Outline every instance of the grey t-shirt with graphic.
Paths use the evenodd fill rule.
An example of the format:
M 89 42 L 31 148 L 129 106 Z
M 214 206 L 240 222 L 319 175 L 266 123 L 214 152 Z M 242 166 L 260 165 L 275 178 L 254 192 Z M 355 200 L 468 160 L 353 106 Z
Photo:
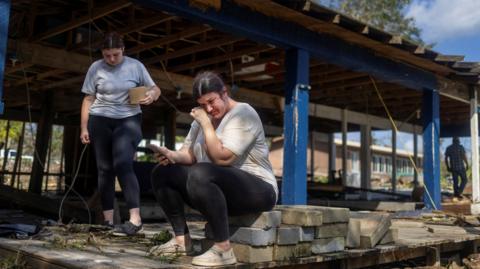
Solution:
M 129 104 L 128 90 L 134 87 L 143 86 L 150 87 L 155 85 L 155 84 L 145 67 L 141 62 L 125 55 L 122 63 L 114 66 L 109 65 L 102 59 L 95 62 L 91 65 L 88 71 L 81 91 L 86 94 L 95 96 L 95 100 L 90 109 L 89 114 L 119 119 L 129 117 L 141 113 L 140 105 L 136 104 Z
M 237 157 L 232 165 L 233 166 L 256 176 L 273 186 L 273 187 L 278 198 L 278 188 L 271 164 L 268 158 L 269 152 L 266 142 L 262 123 L 256 111 L 248 103 L 238 103 L 230 111 L 226 113 L 221 122 L 215 131 L 223 146 L 233 152 Z M 203 132 L 200 125 L 194 121 L 182 147 L 191 149 L 195 157 L 197 162 L 211 162 L 205 150 L 205 145 Z

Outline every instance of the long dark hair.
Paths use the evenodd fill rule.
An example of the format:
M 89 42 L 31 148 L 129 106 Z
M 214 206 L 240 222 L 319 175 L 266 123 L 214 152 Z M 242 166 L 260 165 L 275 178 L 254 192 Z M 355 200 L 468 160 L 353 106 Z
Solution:
M 102 51 L 104 49 L 112 49 L 125 48 L 124 43 L 122 38 L 121 35 L 116 32 L 110 32 L 106 34 L 105 34 L 103 43 L 102 47 Z
M 224 90 L 225 86 L 224 82 L 219 75 L 211 71 L 205 71 L 196 75 L 193 82 L 192 94 L 195 101 L 203 95 L 211 92 L 215 92 L 220 93 Z

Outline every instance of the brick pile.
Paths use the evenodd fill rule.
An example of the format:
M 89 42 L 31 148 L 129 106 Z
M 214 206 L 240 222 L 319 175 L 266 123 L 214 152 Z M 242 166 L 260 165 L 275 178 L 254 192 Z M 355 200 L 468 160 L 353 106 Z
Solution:
M 297 258 L 344 250 L 348 231 L 349 209 L 343 208 L 335 208 L 316 206 L 277 206 L 272 211 L 256 214 L 229 218 L 231 238 L 230 239 L 238 262 L 252 263 L 289 260 Z M 206 228 L 206 239 L 211 239 L 211 229 L 207 223 Z

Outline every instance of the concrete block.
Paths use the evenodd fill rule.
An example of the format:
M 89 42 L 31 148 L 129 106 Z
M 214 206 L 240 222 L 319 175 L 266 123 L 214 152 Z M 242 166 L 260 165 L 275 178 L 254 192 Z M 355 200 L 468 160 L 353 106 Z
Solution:
M 323 221 L 323 217 L 322 212 L 317 211 L 303 208 L 305 206 L 278 206 L 275 209 L 282 211 L 282 223 L 286 224 L 302 226 L 317 226 L 322 225 Z
M 238 261 L 245 263 L 249 263 L 268 262 L 273 260 L 273 246 L 261 247 L 254 247 L 247 245 L 242 244 L 232 243 L 233 250 Z
M 229 223 L 231 226 L 246 227 L 258 228 L 268 230 L 266 229 L 275 228 L 279 226 L 281 222 L 282 214 L 280 211 L 266 211 L 268 212 L 263 212 L 256 214 L 250 214 L 241 216 L 237 216 L 229 217 Z
M 350 248 L 358 248 L 360 245 L 361 227 L 361 223 L 362 219 L 357 219 L 351 218 L 348 224 L 348 231 L 347 235 L 346 246 Z
M 276 241 L 277 237 L 276 230 L 278 228 L 273 228 L 266 230 L 258 228 L 244 227 L 237 227 L 229 226 L 230 237 L 230 241 L 236 243 L 245 244 L 255 246 L 264 246 L 273 245 Z M 205 237 L 209 239 L 213 239 L 214 238 L 212 229 L 210 224 L 206 222 L 205 227 Z
M 295 259 L 295 258 L 306 257 L 311 255 L 311 243 L 307 242 L 303 242 L 295 245 L 283 245 L 285 246 L 276 245 L 274 246 L 273 255 L 273 260 L 278 261 L 291 261 Z
M 281 226 L 277 228 L 277 237 L 276 244 L 281 245 L 289 245 L 296 244 L 298 243 L 300 239 L 301 227 L 295 226 Z
M 273 228 L 265 230 L 259 228 L 241 227 L 237 227 L 232 230 L 232 226 L 230 232 L 231 233 L 230 242 L 245 244 L 253 246 L 266 246 L 275 244 L 277 232 L 277 228 Z
M 312 248 L 311 246 L 312 253 L 317 254 L 327 253 L 339 251 L 343 251 L 345 248 L 345 238 L 343 237 L 336 237 L 332 238 L 328 238 L 316 239 L 312 242 Z
M 391 229 L 393 228 L 389 229 L 385 235 L 381 240 L 379 243 L 381 245 L 386 244 L 390 244 L 394 243 L 397 238 L 398 240 L 398 229 Z
M 310 242 L 314 240 L 315 236 L 315 227 L 301 227 L 300 232 L 300 242 Z
M 286 208 L 295 208 L 299 210 L 303 209 L 304 210 L 320 212 L 322 213 L 322 224 L 330 223 L 347 223 L 349 219 L 349 212 L 350 212 L 348 208 L 328 207 L 321 206 L 303 205 L 297 205 L 293 206 L 285 205 L 281 205 L 274 208 L 280 210 Z M 304 226 L 317 226 L 322 225 L 320 224 L 318 225 L 301 225 Z
M 337 223 L 335 224 L 325 224 L 321 226 L 315 227 L 315 238 L 322 238 L 341 237 L 346 237 L 348 233 L 348 224 L 346 223 Z

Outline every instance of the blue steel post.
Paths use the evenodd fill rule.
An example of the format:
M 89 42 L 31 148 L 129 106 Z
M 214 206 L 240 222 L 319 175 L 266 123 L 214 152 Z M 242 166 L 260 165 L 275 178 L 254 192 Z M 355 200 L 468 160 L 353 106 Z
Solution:
M 441 199 L 440 176 L 440 149 L 439 145 L 440 123 L 439 112 L 440 100 L 438 91 L 425 89 L 423 93 L 422 107 L 423 127 L 423 138 L 424 148 L 423 152 L 424 156 L 423 162 L 424 176 L 424 182 L 426 189 L 424 195 L 424 202 L 426 207 L 432 209 L 441 209 Z
M 307 169 L 306 164 L 307 160 L 308 126 L 309 84 L 309 52 L 299 49 L 288 49 L 286 52 L 286 84 L 285 101 L 284 124 L 284 150 L 283 171 L 282 194 L 282 204 L 306 204 L 306 183 Z
M 10 12 L 10 4 L 11 6 L 10 0 L 0 0 L 0 114 L 4 114 L 4 104 L 1 100 L 3 95 L 3 83 L 4 79 L 5 63 L 7 59 L 6 55 L 7 55 L 8 30 Z

